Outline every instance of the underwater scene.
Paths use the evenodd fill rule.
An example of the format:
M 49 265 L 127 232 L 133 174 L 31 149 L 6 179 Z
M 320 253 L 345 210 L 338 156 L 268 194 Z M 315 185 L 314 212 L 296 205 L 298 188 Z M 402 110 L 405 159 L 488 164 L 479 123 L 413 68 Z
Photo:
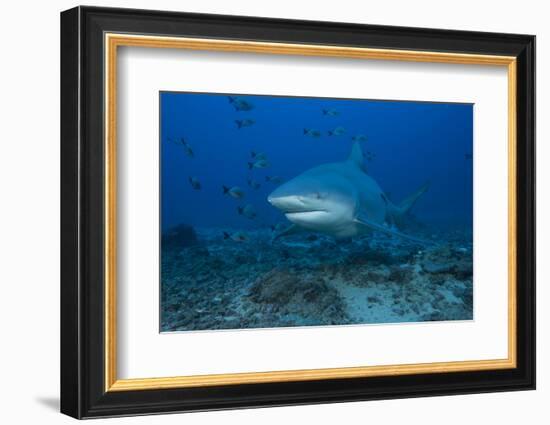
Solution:
M 469 320 L 473 320 L 473 104 L 205 93 L 160 92 L 160 165 L 161 217 L 160 332 Z

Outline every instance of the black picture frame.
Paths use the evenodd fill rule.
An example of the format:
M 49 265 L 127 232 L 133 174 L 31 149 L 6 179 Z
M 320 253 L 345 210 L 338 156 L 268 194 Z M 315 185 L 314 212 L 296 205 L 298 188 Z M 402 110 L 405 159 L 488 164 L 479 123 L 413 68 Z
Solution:
M 504 34 L 260 18 L 90 7 L 77 7 L 61 13 L 61 412 L 76 418 L 83 418 L 305 404 L 535 389 L 535 37 L 530 35 Z M 288 382 L 111 392 L 105 392 L 104 293 L 104 144 L 104 32 L 111 32 L 311 44 L 512 56 L 517 59 L 517 367 L 512 369 Z

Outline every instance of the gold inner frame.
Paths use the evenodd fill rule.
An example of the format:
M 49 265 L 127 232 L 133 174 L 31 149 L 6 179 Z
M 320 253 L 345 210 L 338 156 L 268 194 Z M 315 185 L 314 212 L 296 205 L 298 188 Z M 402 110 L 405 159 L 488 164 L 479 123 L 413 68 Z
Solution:
M 105 38 L 105 178 L 105 334 L 105 391 L 119 391 L 226 385 L 381 376 L 490 370 L 516 368 L 516 284 L 517 233 L 516 224 L 516 88 L 517 82 L 516 57 L 470 54 L 331 46 L 208 39 L 153 36 L 106 33 Z M 122 46 L 240 52 L 271 54 L 317 56 L 400 61 L 502 66 L 507 67 L 508 77 L 508 356 L 504 359 L 424 363 L 372 366 L 240 373 L 123 379 L 117 379 L 116 268 L 117 263 L 116 248 L 116 197 L 117 75 L 117 50 Z

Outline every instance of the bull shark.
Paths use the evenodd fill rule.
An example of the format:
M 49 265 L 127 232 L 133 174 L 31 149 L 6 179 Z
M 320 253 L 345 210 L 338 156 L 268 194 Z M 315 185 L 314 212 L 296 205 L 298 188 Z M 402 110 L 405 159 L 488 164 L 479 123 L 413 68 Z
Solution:
M 283 212 L 292 225 L 286 230 L 278 234 L 275 238 L 303 231 L 319 232 L 338 238 L 348 238 L 376 231 L 395 236 L 423 245 L 431 243 L 399 231 L 395 226 L 403 222 L 404 217 L 411 209 L 419 198 L 428 189 L 429 183 L 425 184 L 397 205 L 391 202 L 374 179 L 367 174 L 363 164 L 363 154 L 359 143 L 355 141 L 347 161 L 323 164 L 308 170 L 280 186 L 268 196 L 268 202 Z

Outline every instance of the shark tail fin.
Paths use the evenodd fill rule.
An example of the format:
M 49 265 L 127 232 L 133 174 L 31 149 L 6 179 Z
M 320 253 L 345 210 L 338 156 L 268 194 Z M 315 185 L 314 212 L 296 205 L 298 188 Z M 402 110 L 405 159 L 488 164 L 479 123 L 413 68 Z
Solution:
M 430 182 L 426 182 L 416 191 L 403 200 L 397 208 L 400 214 L 403 215 L 407 214 L 413 207 L 418 199 L 427 191 L 430 185 Z

